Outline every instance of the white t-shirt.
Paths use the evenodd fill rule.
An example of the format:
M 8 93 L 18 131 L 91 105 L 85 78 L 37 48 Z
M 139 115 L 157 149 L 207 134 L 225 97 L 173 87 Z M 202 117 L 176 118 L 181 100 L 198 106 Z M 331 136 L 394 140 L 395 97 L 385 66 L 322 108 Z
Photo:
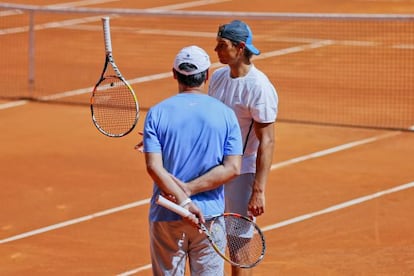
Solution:
M 234 110 L 237 116 L 241 130 L 245 149 L 244 153 L 241 173 L 256 173 L 256 159 L 259 142 L 255 134 L 252 124 L 252 120 L 261 123 L 271 123 L 276 121 L 278 109 L 278 96 L 276 90 L 265 74 L 260 71 L 252 64 L 247 75 L 237 78 L 231 78 L 230 73 L 230 67 L 226 66 L 216 70 L 212 76 L 209 85 L 209 95 L 219 99 Z

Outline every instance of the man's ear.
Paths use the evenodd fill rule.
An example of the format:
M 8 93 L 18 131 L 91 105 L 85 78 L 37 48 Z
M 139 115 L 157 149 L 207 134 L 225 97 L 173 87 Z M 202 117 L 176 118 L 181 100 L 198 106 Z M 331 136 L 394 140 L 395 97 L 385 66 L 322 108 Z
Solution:
M 175 69 L 173 67 L 172 70 L 174 79 L 177 79 L 177 74 Z
M 246 48 L 246 43 L 242 41 L 241 42 L 240 41 L 238 45 L 236 45 L 240 48 L 238 49 L 242 49 L 244 52 L 245 46 Z

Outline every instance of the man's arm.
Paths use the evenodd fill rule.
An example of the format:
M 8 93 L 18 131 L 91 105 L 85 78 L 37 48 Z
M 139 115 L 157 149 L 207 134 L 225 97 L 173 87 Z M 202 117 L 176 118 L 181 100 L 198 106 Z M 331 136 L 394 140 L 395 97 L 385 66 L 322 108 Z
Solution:
M 272 164 L 273 155 L 274 147 L 274 123 L 259 123 L 255 122 L 254 127 L 255 133 L 259 140 L 259 145 L 257 153 L 256 168 L 256 174 L 251 198 L 249 204 L 248 209 L 254 216 L 258 216 L 264 213 L 265 205 L 265 190 L 269 172 Z
M 214 189 L 225 183 L 229 181 L 235 177 L 240 174 L 241 166 L 241 155 L 228 155 L 230 156 L 225 156 L 222 164 L 216 166 L 206 173 L 199 177 L 185 184 L 177 179 L 175 179 L 188 196 L 190 196 L 202 192 Z
M 197 225 L 199 220 L 203 223 L 205 222 L 203 215 L 196 205 L 190 201 L 187 201 L 188 197 L 186 194 L 174 180 L 172 177 L 164 167 L 162 161 L 162 155 L 159 153 L 145 153 L 145 160 L 147 168 L 147 172 L 162 191 L 168 196 L 172 196 L 178 204 L 185 202 L 185 207 L 195 216 L 190 216 L 186 218 L 189 221 L 195 225 Z
M 185 201 L 189 198 L 186 194 L 174 180 L 173 178 L 163 166 L 162 157 L 161 153 L 145 153 L 146 166 L 148 174 L 150 175 L 153 180 L 158 186 L 165 194 L 170 195 L 175 199 L 178 204 L 186 202 L 185 208 L 186 208 L 193 214 L 183 219 L 187 220 L 197 226 L 200 220 L 203 224 L 205 221 L 203 215 L 199 208 L 195 204 L 190 201 L 189 202 Z
M 163 167 L 162 156 L 160 153 L 145 153 L 146 167 L 148 173 L 154 181 L 163 192 L 176 198 L 177 203 L 183 202 L 188 197 L 180 187 L 176 184 L 167 170 Z

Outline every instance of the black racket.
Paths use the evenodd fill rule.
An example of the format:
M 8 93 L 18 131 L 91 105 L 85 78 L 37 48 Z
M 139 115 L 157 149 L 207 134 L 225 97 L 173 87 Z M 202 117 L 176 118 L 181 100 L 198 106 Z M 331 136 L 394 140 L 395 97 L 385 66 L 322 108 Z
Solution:
M 110 137 L 121 137 L 126 135 L 134 129 L 139 117 L 139 106 L 137 98 L 132 88 L 122 75 L 114 61 L 112 54 L 112 47 L 109 21 L 109 17 L 102 18 L 106 56 L 103 70 L 99 80 L 93 90 L 90 102 L 93 123 L 100 132 Z
M 255 222 L 248 218 L 238 214 L 230 213 L 225 213 L 218 216 L 214 217 L 208 228 L 204 225 L 200 223 L 199 228 L 206 236 L 213 248 L 221 257 L 232 265 L 242 268 L 251 268 L 257 265 L 264 257 L 266 247 L 264 235 Z M 188 210 L 161 196 L 158 196 L 156 203 L 184 217 L 186 217 L 191 214 Z

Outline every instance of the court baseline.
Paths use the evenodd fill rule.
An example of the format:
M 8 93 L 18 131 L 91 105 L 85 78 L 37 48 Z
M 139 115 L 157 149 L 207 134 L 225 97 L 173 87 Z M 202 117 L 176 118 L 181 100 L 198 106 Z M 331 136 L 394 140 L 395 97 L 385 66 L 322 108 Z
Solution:
M 67 7 L 73 7 L 91 5 L 105 3 L 110 2 L 121 1 L 119 0 L 81 0 L 83 1 L 69 2 L 43 6 L 46 7 L 52 7 L 56 8 L 58 7 L 62 8 Z M 20 10 L 3 10 L 5 11 L 0 11 L 0 17 L 9 16 L 15 15 L 24 13 Z
M 389 194 L 414 187 L 414 182 L 410 182 L 402 185 L 361 197 L 337 204 L 321 210 L 302 215 L 270 225 L 261 227 L 262 231 L 264 232 L 272 230 L 309 219 L 314 217 L 332 212 L 342 209 Z M 328 155 L 365 144 L 370 143 L 390 137 L 392 137 L 400 134 L 402 132 L 391 132 L 352 142 L 324 150 L 294 158 L 271 165 L 271 171 L 297 163 Z M 151 269 L 151 264 L 148 264 L 119 274 L 116 276 L 129 276 L 145 270 Z
M 344 202 L 328 207 L 324 209 L 306 214 L 293 218 L 276 223 L 272 225 L 261 227 L 261 230 L 264 232 L 272 230 L 310 219 L 314 217 L 322 215 L 352 206 L 358 204 L 389 194 L 397 192 L 414 187 L 414 181 L 405 184 L 381 191 L 368 195 L 357 198 Z M 151 264 L 148 264 L 119 274 L 116 276 L 129 276 L 145 270 L 151 269 Z
M 107 215 L 122 211 L 128 209 L 136 207 L 141 206 L 150 202 L 149 198 L 137 201 L 127 204 L 102 211 L 67 221 L 44 227 L 34 230 L 23 233 L 0 240 L 0 244 L 2 244 L 22 239 L 54 230 L 79 223 L 90 220 Z M 341 145 L 331 148 L 306 155 L 278 163 L 272 165 L 271 170 L 277 169 L 300 162 L 324 156 L 355 147 L 388 138 L 399 134 L 402 132 L 391 132 L 385 134 L 374 136 L 370 138 L 365 139 Z M 265 227 L 271 227 L 270 225 Z M 304 216 L 309 216 L 309 214 Z

